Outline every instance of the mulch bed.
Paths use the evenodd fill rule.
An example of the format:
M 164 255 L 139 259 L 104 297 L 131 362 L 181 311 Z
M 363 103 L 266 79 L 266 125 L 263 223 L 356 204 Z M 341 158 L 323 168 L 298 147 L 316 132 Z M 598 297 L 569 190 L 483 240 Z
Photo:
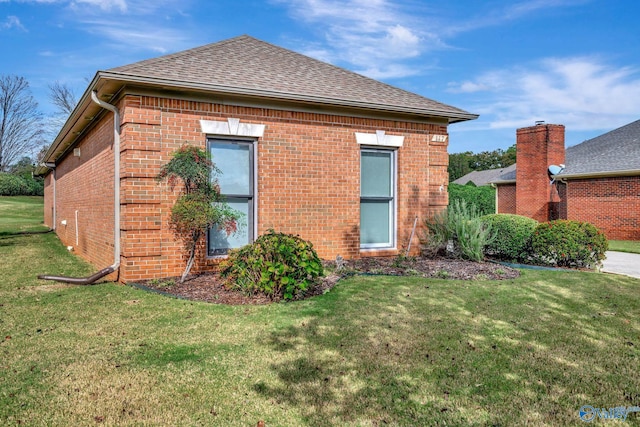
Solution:
M 324 293 L 329 290 L 345 275 L 360 274 L 369 274 L 426 277 L 442 279 L 473 280 L 499 280 L 517 278 L 520 274 L 518 270 L 502 265 L 485 262 L 475 262 L 446 258 L 429 258 L 417 257 L 400 261 L 396 258 L 364 258 L 356 260 L 347 261 L 340 271 L 335 272 L 335 262 L 324 262 L 327 269 L 326 275 L 303 297 L 308 298 Z M 257 305 L 273 303 L 272 299 L 260 294 L 250 295 L 225 287 L 221 278 L 217 273 L 204 273 L 190 276 L 184 283 L 179 283 L 177 278 L 169 278 L 142 282 L 136 285 L 155 291 L 186 299 L 213 303 L 233 305 Z

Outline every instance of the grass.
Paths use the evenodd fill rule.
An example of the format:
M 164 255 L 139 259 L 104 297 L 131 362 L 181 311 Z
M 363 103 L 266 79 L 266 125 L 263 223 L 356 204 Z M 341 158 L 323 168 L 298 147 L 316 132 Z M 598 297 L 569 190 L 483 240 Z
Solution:
M 613 251 L 633 253 L 640 254 L 640 241 L 627 241 L 613 240 L 609 240 L 609 250 Z
M 640 405 L 640 296 L 638 279 L 586 272 L 526 271 L 516 280 L 470 282 L 409 277 L 357 276 L 340 282 L 330 293 L 309 300 L 268 306 L 224 306 L 173 299 L 112 283 L 81 287 L 36 280 L 36 273 L 86 275 L 92 268 L 67 252 L 52 234 L 0 236 L 0 398 L 0 425 L 97 425 L 254 426 L 261 419 L 269 426 L 577 425 L 580 406 L 611 407 Z M 640 425 L 640 414 L 629 414 L 628 425 Z
M 43 197 L 35 196 L 26 196 L 4 197 L 0 196 L 0 235 L 11 233 L 29 231 L 40 231 L 48 229 L 43 224 Z

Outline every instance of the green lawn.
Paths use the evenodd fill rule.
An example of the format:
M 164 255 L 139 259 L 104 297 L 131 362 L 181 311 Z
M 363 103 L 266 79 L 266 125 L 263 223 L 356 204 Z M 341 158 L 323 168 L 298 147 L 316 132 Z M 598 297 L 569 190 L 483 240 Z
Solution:
M 341 281 L 330 293 L 309 300 L 265 306 L 224 306 L 179 300 L 112 283 L 81 287 L 36 280 L 37 273 L 84 275 L 93 269 L 67 252 L 53 235 L 0 235 L 0 382 L 0 425 L 97 425 L 254 426 L 261 419 L 269 426 L 581 425 L 577 412 L 581 406 L 610 407 L 640 405 L 640 280 L 596 273 L 525 270 L 517 280 L 472 282 L 374 276 L 360 276 Z M 640 414 L 629 414 L 628 425 L 640 425 Z
M 38 231 L 47 229 L 43 224 L 43 197 L 35 196 L 27 196 L 5 197 L 0 196 L 0 235 L 8 233 L 14 233 L 20 231 Z
M 629 241 L 609 240 L 609 250 L 615 251 L 632 253 L 636 253 L 640 254 L 640 241 Z

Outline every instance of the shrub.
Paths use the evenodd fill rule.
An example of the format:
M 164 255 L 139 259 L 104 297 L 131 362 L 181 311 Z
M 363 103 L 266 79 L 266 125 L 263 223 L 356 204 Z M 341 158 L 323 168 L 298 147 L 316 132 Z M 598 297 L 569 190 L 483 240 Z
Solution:
M 188 258 L 185 269 L 179 282 L 184 282 L 194 263 L 199 240 L 212 228 L 217 227 L 229 235 L 237 232 L 238 221 L 242 214 L 230 208 L 224 201 L 216 177 L 220 172 L 211 160 L 210 153 L 198 147 L 185 145 L 173 153 L 172 159 L 160 168 L 160 173 L 156 176 L 157 181 L 167 180 L 171 187 L 182 184 L 183 193 L 177 200 L 171 209 L 170 224 L 174 232 L 182 239 Z
M 227 259 L 221 264 L 221 274 L 225 279 L 227 286 L 244 291 L 250 294 L 261 292 L 273 299 L 279 299 L 290 300 L 303 295 L 317 278 L 323 274 L 322 264 L 311 243 L 291 234 L 277 233 L 270 229 L 267 234 L 262 235 L 253 243 L 238 249 L 231 250 Z
M 445 255 L 448 242 L 453 242 L 453 230 L 449 223 L 448 210 L 444 210 L 437 213 L 431 218 L 425 219 L 424 224 L 425 231 L 420 238 L 423 252 L 428 256 L 441 255 Z
M 608 243 L 603 232 L 590 223 L 570 220 L 558 220 L 538 225 L 531 238 L 531 247 L 536 261 L 548 264 L 565 267 L 585 267 L 594 268 L 600 265 L 608 248 Z
M 483 223 L 489 225 L 494 233 L 495 237 L 485 248 L 487 254 L 499 259 L 513 261 L 526 261 L 529 256 L 529 248 L 531 237 L 538 224 L 537 220 L 523 216 L 511 214 L 491 214 L 481 217 Z
M 452 205 L 457 201 L 465 200 L 468 205 L 474 204 L 481 215 L 486 214 L 491 214 L 495 213 L 495 188 L 488 186 L 484 186 L 476 187 L 473 183 L 462 185 L 450 183 L 448 187 L 449 199 L 449 204 Z
M 0 196 L 9 196 L 32 195 L 42 196 L 44 191 L 43 181 L 40 179 L 35 179 L 30 176 L 26 178 L 21 176 L 8 173 L 0 173 Z
M 444 213 L 436 214 L 433 218 L 425 220 L 426 234 L 421 238 L 426 251 L 432 254 L 446 252 L 461 258 L 476 261 L 484 260 L 484 248 L 492 239 L 491 228 L 480 220 L 480 213 L 474 204 L 469 204 L 464 200 L 455 200 Z M 453 247 L 449 248 L 450 243 Z
M 23 179 L 17 176 L 9 174 L 4 173 L 0 173 L 0 196 L 11 196 L 22 195 L 28 192 L 28 188 L 26 184 Z

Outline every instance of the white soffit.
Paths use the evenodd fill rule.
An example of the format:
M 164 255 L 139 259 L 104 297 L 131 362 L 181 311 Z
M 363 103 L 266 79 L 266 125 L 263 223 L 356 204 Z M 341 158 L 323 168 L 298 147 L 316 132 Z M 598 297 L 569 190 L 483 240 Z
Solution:
M 380 130 L 375 133 L 376 134 L 364 133 L 355 132 L 357 143 L 361 145 L 379 146 L 396 147 L 402 147 L 404 140 L 404 136 L 400 135 L 386 135 L 384 131 Z
M 220 121 L 200 120 L 201 129 L 203 133 L 211 135 L 241 136 L 258 138 L 263 136 L 266 125 L 246 123 L 240 123 L 240 119 L 234 118 L 228 118 L 227 121 Z

